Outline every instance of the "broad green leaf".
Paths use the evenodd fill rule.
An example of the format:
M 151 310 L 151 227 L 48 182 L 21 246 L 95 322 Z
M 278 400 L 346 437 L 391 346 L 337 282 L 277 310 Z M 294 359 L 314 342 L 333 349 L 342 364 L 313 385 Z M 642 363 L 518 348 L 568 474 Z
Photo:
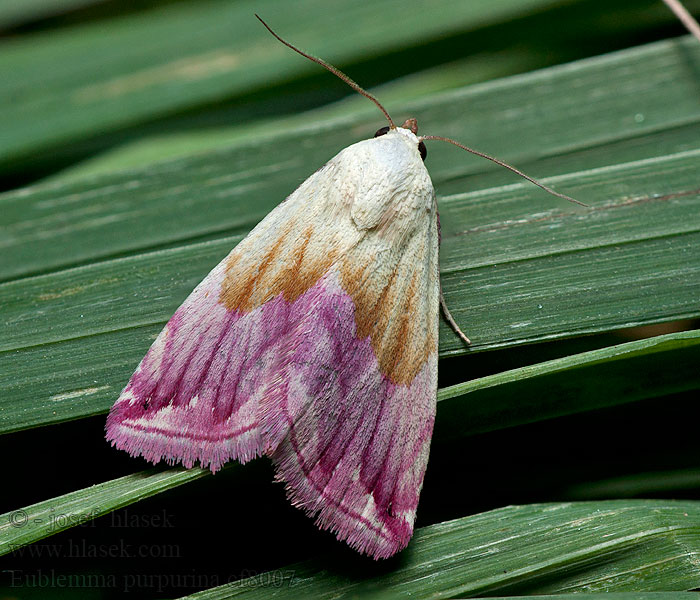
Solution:
M 540 420 L 668 395 L 700 388 L 700 331 L 690 331 L 639 340 L 514 369 L 441 389 L 438 393 L 438 407 L 435 435 L 441 439 L 455 438 Z
M 416 597 L 447 598 L 491 595 L 516 596 L 572 592 L 681 591 L 696 588 L 700 583 L 697 557 L 700 550 L 700 503 L 663 501 L 603 501 L 594 503 L 542 504 L 508 507 L 419 529 L 408 549 L 398 556 L 390 569 L 372 569 L 358 563 L 345 569 L 324 559 L 298 564 L 189 596 L 198 600 L 223 600 L 229 598 L 295 598 Z
M 0 27 L 5 28 L 18 26 L 37 19 L 48 18 L 79 8 L 97 4 L 102 0 L 4 0 L 0 5 Z
M 698 211 L 698 150 L 678 155 L 571 175 L 562 180 L 562 187 L 590 201 L 594 208 L 583 215 L 546 208 L 531 189 L 518 185 L 446 199 L 442 211 L 443 221 L 472 223 L 471 228 L 460 232 L 446 226 L 442 249 L 442 279 L 446 298 L 456 319 L 474 340 L 474 351 L 586 333 L 607 331 L 632 325 L 699 316 L 697 298 L 700 291 L 700 224 L 691 217 Z M 48 419 L 63 420 L 104 410 L 124 383 L 160 328 L 199 280 L 237 241 L 230 238 L 130 257 L 1 284 L 0 296 L 5 324 L 0 369 L 14 375 L 6 383 L 4 399 L 8 427 L 25 427 Z M 441 356 L 466 352 L 458 339 L 443 325 L 441 331 Z M 18 422 L 13 407 L 22 407 L 24 416 Z M 672 180 L 661 176 L 672 172 Z
M 697 600 L 698 596 L 696 592 L 599 592 L 595 593 L 586 593 L 586 600 Z M 279 570 L 264 573 L 246 580 L 250 587 L 261 583 L 273 588 L 284 587 L 292 576 L 292 574 L 283 570 Z M 528 600 L 581 600 L 579 593 L 563 594 L 527 595 Z M 370 592 L 373 597 L 391 598 L 396 596 L 390 589 L 385 592 Z M 487 596 L 492 600 L 522 600 L 521 596 Z M 228 595 L 219 596 L 215 594 L 230 594 L 231 590 L 218 590 L 212 593 L 212 598 L 222 598 L 233 597 Z M 197 594 L 182 598 L 193 599 L 207 597 Z M 240 596 L 235 592 L 233 598 Z
M 488 430 L 690 390 L 700 387 L 696 366 L 700 361 L 700 332 L 682 332 L 619 345 L 503 372 L 440 390 L 436 434 L 444 438 L 465 436 Z M 16 377 L 0 383 L 0 434 L 105 413 L 113 403 L 145 348 L 154 339 L 159 327 L 140 327 L 143 338 L 139 341 L 130 330 L 75 339 L 59 345 L 37 346 L 18 352 L 0 353 L 0 363 L 6 373 L 17 373 Z M 49 371 L 46 366 L 50 360 L 53 365 Z
M 436 435 L 457 437 L 545 418 L 699 388 L 696 365 L 700 363 L 700 333 L 684 332 L 624 344 L 501 373 L 441 390 Z M 0 433 L 85 417 L 106 412 L 118 395 L 138 361 L 159 331 L 160 325 L 150 325 L 72 339 L 61 343 L 31 346 L 24 349 L 0 353 L 1 372 L 14 374 L 0 382 Z
M 698 386 L 697 379 L 682 378 L 684 373 L 692 373 L 700 352 L 700 332 L 683 332 L 606 348 L 511 371 L 443 389 L 439 393 L 438 417 L 435 435 L 443 438 L 456 437 L 545 418 L 667 394 Z M 5 551 L 39 539 L 116 509 L 206 475 L 208 471 L 200 469 L 185 470 L 178 468 L 165 471 L 154 469 L 81 490 L 28 507 L 15 510 L 0 518 L 0 548 L 6 543 Z M 79 411 L 105 410 L 113 401 L 104 390 L 94 389 L 62 399 L 55 397 L 50 405 L 32 408 L 44 420 L 74 418 Z M 3 405 L 3 430 L 23 423 L 32 407 L 20 406 Z M 49 514 L 65 515 L 60 524 L 45 517 Z
M 76 526 L 119 508 L 210 474 L 208 470 L 198 469 L 171 468 L 166 470 L 154 468 L 69 493 L 62 496 L 9 512 L 0 516 L 0 555 L 9 553 L 27 544 Z
M 306 126 L 213 152 L 93 179 L 31 188 L 0 196 L 0 209 L 5 217 L 0 232 L 0 279 L 39 273 L 165 245 L 181 244 L 203 236 L 215 237 L 246 232 L 308 176 L 340 149 L 359 139 L 371 136 L 377 127 L 376 108 L 360 101 L 373 117 L 321 120 L 307 116 Z M 395 117 L 418 116 L 421 131 L 448 135 L 510 160 L 536 176 L 568 174 L 573 187 L 563 190 L 579 194 L 574 181 L 588 170 L 668 156 L 700 148 L 700 104 L 697 100 L 694 64 L 700 64 L 700 48 L 691 40 L 665 42 L 487 84 L 424 100 L 397 112 Z M 445 144 L 432 143 L 427 163 L 439 196 L 518 183 L 515 175 Z M 673 193 L 691 191 L 698 182 L 687 174 L 679 181 L 662 161 L 641 190 L 617 180 L 614 188 L 598 189 L 598 198 L 609 199 L 657 193 L 678 185 L 687 186 Z M 562 205 L 559 201 L 538 192 L 502 205 L 501 217 L 511 221 Z M 485 207 L 477 214 L 447 215 L 441 200 L 442 224 L 447 234 L 494 221 L 493 207 Z M 583 97 L 572 104 L 571 88 L 580 89 Z M 585 188 L 583 201 L 593 202 Z M 621 85 L 629 92 L 619 94 Z
M 182 157 L 198 152 L 270 138 L 278 138 L 281 134 L 294 135 L 314 124 L 316 129 L 338 117 L 346 120 L 351 115 L 357 115 L 356 119 L 371 129 L 378 117 L 377 109 L 363 97 L 354 95 L 328 106 L 284 117 L 243 120 L 232 119 L 219 128 L 204 127 L 169 133 L 144 134 L 134 141 L 123 143 L 114 148 L 82 161 L 73 166 L 41 181 L 46 182 L 66 182 L 118 170 L 138 168 L 153 162 Z M 405 110 L 408 101 L 416 102 L 445 91 L 456 89 L 474 83 L 510 75 L 514 70 L 523 71 L 539 66 L 533 63 L 532 55 L 515 48 L 495 54 L 478 55 L 408 75 L 370 90 L 384 104 L 395 110 Z M 322 137 L 318 142 L 325 143 Z
M 686 52 L 695 53 L 698 41 L 688 38 L 684 45 L 666 41 L 524 75 L 480 85 L 468 84 L 508 74 L 507 69 L 531 57 L 518 49 L 484 57 L 478 55 L 450 64 L 411 74 L 371 90 L 400 122 L 406 116 L 418 116 L 421 133 L 444 134 L 497 155 L 506 157 L 541 174 L 558 174 L 573 169 L 593 168 L 698 147 L 698 108 L 694 93 L 695 72 L 688 68 Z M 293 136 L 300 130 L 338 128 L 372 133 L 381 119 L 374 105 L 356 94 L 342 101 L 286 118 L 223 125 L 215 130 L 203 129 L 141 139 L 76 167 L 68 174 L 71 180 L 120 168 L 131 168 L 171 156 L 220 147 L 228 144 L 279 138 L 281 134 Z M 498 184 L 512 177 L 490 163 L 467 159 L 453 149 L 440 150 L 437 161 L 431 146 L 429 166 L 439 190 L 442 185 L 441 173 L 446 172 L 449 192 L 465 184 L 463 179 L 454 177 L 456 173 L 468 176 L 468 189 Z M 571 89 L 579 91 L 587 100 L 572 107 Z M 325 146 L 327 138 L 322 133 L 316 143 Z M 620 96 L 618 84 L 624 82 L 626 93 Z M 668 90 L 669 96 L 658 95 L 659 89 Z M 60 174 L 54 180 L 67 180 Z M 467 87 L 459 91 L 458 82 Z
M 281 597 L 342 597 L 353 594 L 381 593 L 428 595 L 439 598 L 491 594 L 514 595 L 571 592 L 686 590 L 700 585 L 697 556 L 700 551 L 700 502 L 619 500 L 611 501 L 513 506 L 418 529 L 409 547 L 390 562 L 391 569 L 376 568 L 359 558 L 344 567 L 331 557 L 285 567 L 285 585 L 272 585 L 260 576 L 196 594 L 195 598 L 226 598 L 245 593 L 253 598 L 273 592 Z M 201 470 L 172 469 L 165 471 L 152 470 L 100 484 L 0 516 L 1 553 L 12 551 L 26 544 L 109 512 L 137 497 L 146 497 L 161 488 L 180 484 L 203 475 Z M 51 520 L 51 515 L 61 515 L 61 521 Z
M 408 43 L 417 44 L 484 25 L 507 16 L 557 4 L 554 0 L 513 0 L 416 2 L 409 11 L 399 0 L 380 0 L 368 6 L 340 1 L 305 0 L 285 4 L 274 0 L 169 3 L 156 9 L 98 23 L 81 25 L 62 31 L 41 34 L 5 44 L 0 57 L 0 79 L 4 82 L 0 99 L 0 128 L 5 137 L 0 153 L 0 164 L 50 146 L 135 124 L 191 107 L 251 92 L 275 82 L 283 82 L 314 71 L 314 64 L 299 58 L 268 35 L 253 17 L 257 11 L 301 47 L 308 47 L 335 63 L 399 49 Z M 402 14 L 400 27 L 385 27 L 398 14 Z
M 165 2 L 163 7 L 134 7 L 125 15 L 106 9 L 106 18 L 95 22 L 8 40 L 2 47 L 0 70 L 6 92 L 0 99 L 3 130 L 7 137 L 0 158 L 3 167 L 43 171 L 125 141 L 195 129 L 200 133 L 255 120 L 269 114 L 297 112 L 300 108 L 322 104 L 329 97 L 338 97 L 338 85 L 317 84 L 319 71 L 275 42 L 252 18 L 258 11 L 291 40 L 341 65 L 348 64 L 366 86 L 437 65 L 440 73 L 430 77 L 442 89 L 600 53 L 653 36 L 663 25 L 671 35 L 682 32 L 673 15 L 658 0 L 640 0 L 632 5 L 559 0 L 440 1 L 412 3 L 410 11 L 395 0 L 382 0 L 364 8 L 339 0 L 294 2 L 294 9 L 273 1 Z M 10 18 L 39 9 L 48 14 L 62 4 L 32 0 L 20 9 L 13 3 L 4 8 Z M 157 140 L 150 150 L 165 156 L 173 152 Z M 685 0 L 692 11 L 700 5 L 699 0 Z M 203 135 L 195 135 L 196 144 L 203 144 Z M 437 89 L 431 84 L 417 88 Z

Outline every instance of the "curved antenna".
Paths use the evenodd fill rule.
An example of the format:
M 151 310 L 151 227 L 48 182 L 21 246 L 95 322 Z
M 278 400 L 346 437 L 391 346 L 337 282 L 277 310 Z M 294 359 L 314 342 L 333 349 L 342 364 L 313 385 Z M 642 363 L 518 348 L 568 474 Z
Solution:
M 450 138 L 440 136 L 426 135 L 419 138 L 422 140 L 438 140 L 448 142 L 458 147 L 471 153 L 491 161 L 511 171 L 527 180 L 550 194 L 588 208 L 590 206 L 569 196 L 554 190 L 512 166 L 496 158 L 466 146 Z
M 373 102 L 382 112 L 390 124 L 393 130 L 396 126 L 386 110 L 377 99 L 349 77 L 332 65 L 321 59 L 303 51 L 282 38 L 270 28 L 270 27 L 259 15 L 255 14 L 256 17 L 264 26 L 277 40 L 304 57 L 322 66 L 342 80 L 353 89 Z
M 688 30 L 696 39 L 700 40 L 700 25 L 692 16 L 679 0 L 664 0 L 665 3 L 674 13 Z
M 320 65 L 335 75 L 357 92 L 372 101 L 381 110 L 393 130 L 396 128 L 392 118 L 376 97 L 368 92 L 348 76 L 338 69 L 325 61 L 302 50 L 280 37 L 259 15 L 254 15 L 275 38 L 283 44 L 304 57 Z M 456 141 L 446 137 L 440 136 L 427 135 L 418 138 L 422 140 L 438 140 L 448 142 L 469 152 L 491 161 L 519 175 L 552 195 L 586 207 L 586 204 L 550 188 L 505 162 L 466 146 Z M 416 133 L 415 128 L 411 127 L 412 132 Z

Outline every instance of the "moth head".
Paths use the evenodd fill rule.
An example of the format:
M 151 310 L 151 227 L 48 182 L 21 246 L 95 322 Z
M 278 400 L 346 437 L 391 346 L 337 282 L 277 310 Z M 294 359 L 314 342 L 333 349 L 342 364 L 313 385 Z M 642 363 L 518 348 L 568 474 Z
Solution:
M 410 118 L 403 123 L 402 128 L 410 130 L 415 136 L 418 130 L 416 118 Z M 422 160 L 425 161 L 427 154 L 427 149 L 423 141 L 419 139 L 417 147 Z M 375 132 L 374 137 L 379 137 L 386 134 L 397 127 L 385 126 Z

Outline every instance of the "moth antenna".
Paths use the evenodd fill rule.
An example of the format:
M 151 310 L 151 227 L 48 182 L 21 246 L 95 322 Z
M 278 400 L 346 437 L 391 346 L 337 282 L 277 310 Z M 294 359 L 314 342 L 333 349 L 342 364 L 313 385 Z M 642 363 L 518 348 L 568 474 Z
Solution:
M 542 183 L 524 173 L 518 169 L 496 158 L 466 146 L 456 141 L 446 137 L 440 136 L 427 135 L 419 137 L 422 140 L 438 140 L 448 142 L 462 149 L 493 162 L 517 174 L 550 194 L 588 208 L 588 205 L 569 196 L 554 190 Z
M 382 112 L 390 124 L 392 130 L 396 127 L 392 119 L 389 114 L 376 97 L 371 94 L 363 88 L 348 76 L 332 65 L 323 60 L 300 49 L 283 39 L 274 31 L 270 27 L 259 15 L 255 14 L 256 17 L 273 36 L 280 42 L 299 54 L 312 61 L 320 65 L 335 75 L 357 92 L 372 101 Z
M 682 3 L 678 0 L 664 0 L 665 4 L 669 7 L 683 24 L 696 39 L 700 40 L 700 24 L 695 20 Z

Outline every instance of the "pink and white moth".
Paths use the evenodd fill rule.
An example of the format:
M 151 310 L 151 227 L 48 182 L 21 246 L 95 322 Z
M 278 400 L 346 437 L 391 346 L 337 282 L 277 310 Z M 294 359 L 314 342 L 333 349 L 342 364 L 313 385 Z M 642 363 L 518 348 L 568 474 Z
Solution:
M 116 447 L 153 462 L 181 463 L 188 468 L 198 462 L 215 472 L 233 458 L 243 463 L 263 454 L 271 458 L 291 500 L 353 548 L 376 559 L 390 557 L 409 543 L 427 462 L 436 408 L 439 310 L 441 299 L 438 264 L 439 226 L 435 192 L 425 165 L 423 139 L 442 139 L 435 136 L 418 137 L 414 118 L 397 127 L 377 100 L 329 64 L 299 51 L 272 32 L 279 40 L 329 69 L 379 105 L 391 124 L 377 132 L 376 137 L 349 146 L 316 171 L 266 217 L 203 280 L 172 316 L 137 368 L 111 410 L 106 423 L 107 438 Z

